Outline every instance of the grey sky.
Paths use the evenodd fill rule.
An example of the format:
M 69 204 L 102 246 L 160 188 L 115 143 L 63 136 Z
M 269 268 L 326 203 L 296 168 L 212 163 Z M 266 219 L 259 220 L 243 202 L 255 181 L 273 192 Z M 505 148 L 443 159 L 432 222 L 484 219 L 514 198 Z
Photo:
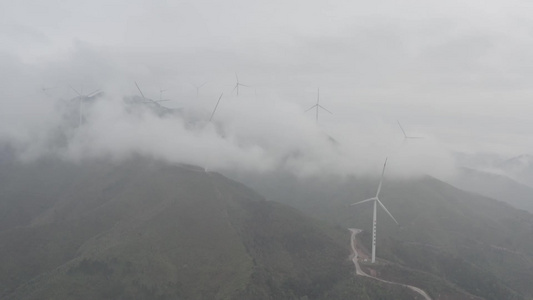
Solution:
M 532 145 L 533 111 L 533 20 L 529 15 L 533 8 L 531 1 L 278 1 L 5 1 L 0 1 L 0 65 L 3 134 L 29 135 L 30 124 L 49 122 L 57 107 L 42 99 L 41 87 L 59 87 L 49 91 L 49 98 L 67 98 L 75 96 L 66 86 L 70 84 L 80 89 L 102 88 L 116 96 L 136 93 L 133 81 L 138 81 L 146 94 L 156 99 L 160 89 L 167 89 L 164 96 L 177 100 L 167 105 L 175 107 L 192 107 L 209 111 L 222 91 L 230 98 L 221 103 L 220 117 L 237 124 L 241 135 L 247 123 L 235 120 L 235 114 L 242 116 L 268 106 L 265 122 L 276 119 L 276 109 L 290 107 L 287 117 L 294 121 L 296 112 L 315 104 L 317 87 L 321 88 L 321 103 L 335 114 L 321 114 L 320 129 L 344 141 L 354 138 L 354 145 L 388 144 L 387 138 L 395 141 L 402 136 L 395 124 L 398 118 L 412 134 L 428 136 L 425 147 L 435 150 L 495 151 L 510 154 L 529 152 Z M 239 73 L 240 81 L 253 87 L 241 89 L 239 98 L 230 95 L 235 80 L 233 72 Z M 193 85 L 206 82 L 197 101 Z M 249 111 L 233 107 L 238 101 L 248 101 Z M 297 116 L 310 121 L 306 126 L 313 126 L 313 113 Z M 296 121 L 286 126 L 298 128 Z

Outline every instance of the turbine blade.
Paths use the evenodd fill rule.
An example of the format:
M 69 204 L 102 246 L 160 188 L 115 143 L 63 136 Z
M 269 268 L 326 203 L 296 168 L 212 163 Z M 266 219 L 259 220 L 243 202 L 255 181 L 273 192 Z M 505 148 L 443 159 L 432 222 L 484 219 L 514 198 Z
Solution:
M 217 103 L 210 117 L 209 121 L 210 123 L 215 113 L 221 99 L 223 95 L 223 94 L 222 92 L 218 99 Z
M 87 94 L 87 98 L 88 96 L 89 98 L 94 96 L 100 93 L 100 89 L 97 89 L 93 91 L 92 92 Z
M 314 105 L 308 109 L 304 111 L 307 112 L 316 107 L 318 106 L 316 104 Z
M 197 87 L 199 88 L 203 87 L 206 83 L 207 85 L 207 81 L 203 83 L 199 86 Z
M 378 199 L 374 197 L 372 198 L 371 198 L 361 201 L 351 204 L 350 204 L 351 206 L 367 202 L 375 200 L 376 200 Z
M 143 99 L 147 99 L 146 98 L 142 92 L 136 81 L 134 81 L 135 84 L 140 93 L 143 98 Z
M 82 95 L 75 89 L 69 84 L 68 86 L 77 94 L 79 94 L 77 95 L 81 97 Z
M 237 74 L 235 71 L 235 74 L 236 78 L 238 84 L 239 80 L 239 79 Z
M 382 184 L 385 170 L 388 157 L 387 159 L 386 157 L 382 172 L 380 180 L 378 187 L 377 193 L 376 194 L 376 198 L 378 198 L 382 187 Z
M 404 135 L 405 139 L 407 137 L 406 133 L 400 123 L 398 119 L 397 122 Z
M 318 104 L 318 108 L 319 107 L 328 112 L 331 114 L 334 114 L 332 112 L 322 106 Z
M 155 102 L 160 102 L 171 101 L 171 99 L 163 99 L 159 100 L 152 100 Z
M 424 137 L 420 137 L 412 136 L 414 137 L 410 136 L 406 136 L 405 138 L 410 139 L 424 139 Z
M 251 87 L 248 85 L 246 85 L 238 83 L 238 85 L 246 87 Z
M 232 94 L 238 87 L 238 83 L 237 83 L 232 91 Z
M 380 198 L 376 198 L 377 201 L 380 205 L 387 213 L 396 223 L 398 225 L 400 224 L 397 221 L 387 209 L 381 202 L 379 199 Z

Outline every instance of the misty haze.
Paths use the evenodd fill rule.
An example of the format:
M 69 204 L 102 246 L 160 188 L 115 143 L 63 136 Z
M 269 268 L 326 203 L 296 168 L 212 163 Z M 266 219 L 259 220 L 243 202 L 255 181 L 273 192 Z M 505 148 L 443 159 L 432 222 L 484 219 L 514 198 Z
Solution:
M 533 299 L 533 68 L 533 2 L 515 0 L 463 1 L 264 1 L 14 1 L 0 0 L 0 234 L 0 299 L 392 299 L 475 300 Z

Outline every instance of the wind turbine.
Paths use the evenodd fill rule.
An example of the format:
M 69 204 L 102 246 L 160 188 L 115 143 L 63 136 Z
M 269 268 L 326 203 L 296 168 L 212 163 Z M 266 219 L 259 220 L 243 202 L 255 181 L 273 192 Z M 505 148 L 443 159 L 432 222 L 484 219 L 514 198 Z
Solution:
M 198 100 L 199 94 L 199 90 L 206 84 L 208 83 L 206 82 L 203 83 L 199 85 L 193 84 L 195 83 L 189 83 L 192 85 L 196 88 L 196 97 Z
M 403 133 L 404 137 L 404 142 L 409 139 L 423 139 L 423 137 L 413 136 L 408 136 L 401 125 L 399 121 L 397 119 L 397 122 L 399 126 Z
M 79 96 L 73 99 L 79 99 L 79 125 L 80 127 L 82 122 L 83 116 L 83 102 L 85 102 L 93 99 L 102 95 L 104 91 L 101 91 L 98 89 L 88 94 L 83 94 L 82 95 L 83 91 L 82 89 L 80 93 L 70 85 L 68 86 Z
M 379 196 L 381 189 L 385 170 L 387 161 L 386 157 L 380 180 L 376 194 L 377 195 L 373 197 L 359 202 L 357 202 L 350 205 L 356 205 L 362 203 L 373 201 L 373 218 L 372 241 L 372 263 L 375 263 L 376 241 L 376 232 L 377 218 L 376 220 L 377 212 L 377 204 L 379 204 L 395 222 L 399 225 L 399 224 L 396 220 L 392 215 L 382 203 L 379 198 Z
M 249 87 L 251 86 L 245 85 L 240 83 L 239 80 L 237 73 L 235 73 L 236 79 L 236 85 L 235 85 L 233 90 L 232 91 L 232 92 L 236 90 L 237 97 L 239 94 L 239 86 Z
M 210 123 L 215 113 L 218 106 L 223 95 L 223 94 L 222 92 L 218 99 L 217 103 L 209 119 L 209 121 Z
M 162 98 L 163 92 L 164 92 L 168 89 L 160 89 L 160 96 L 159 101 L 165 100 L 163 99 Z
M 154 100 L 150 98 L 146 98 L 140 88 L 136 81 L 134 81 L 135 84 L 142 97 L 144 101 L 144 103 L 152 103 L 160 107 L 167 109 L 169 109 L 159 104 L 159 102 L 170 101 L 170 99 L 164 99 Z M 164 90 L 160 90 L 160 98 L 161 96 L 163 91 L 166 91 Z
M 319 98 L 320 94 L 319 89 L 318 87 L 317 99 L 317 103 L 305 111 L 306 112 L 314 108 L 316 108 L 316 122 L 318 122 L 319 108 L 320 108 L 332 114 L 332 112 L 328 110 L 319 104 Z

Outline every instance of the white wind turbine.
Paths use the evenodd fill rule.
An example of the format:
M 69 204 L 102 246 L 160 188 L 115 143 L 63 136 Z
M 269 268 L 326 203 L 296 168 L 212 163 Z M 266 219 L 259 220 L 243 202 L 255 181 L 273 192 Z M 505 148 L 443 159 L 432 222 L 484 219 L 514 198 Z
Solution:
M 198 99 L 199 95 L 199 91 L 206 83 L 207 85 L 207 81 L 199 85 L 193 84 L 195 83 L 189 83 L 194 86 L 196 90 L 196 99 Z
M 404 142 L 409 139 L 423 139 L 423 137 L 413 136 L 408 136 L 398 120 L 397 121 L 397 122 L 399 126 L 403 133 L 404 137 Z
M 373 201 L 373 218 L 372 241 L 372 263 L 375 263 L 376 241 L 376 233 L 377 217 L 376 219 L 377 213 L 377 204 L 379 204 L 395 222 L 399 225 L 399 224 L 396 220 L 392 215 L 382 203 L 379 198 L 379 196 L 381 189 L 385 170 L 387 161 L 387 157 L 386 159 L 383 168 L 380 180 L 376 194 L 376 196 L 362 201 L 351 204 L 352 205 L 356 205 L 361 203 Z
M 83 91 L 82 89 L 81 92 L 79 92 L 71 86 L 69 85 L 70 88 L 78 95 L 75 99 L 79 99 L 79 125 L 80 127 L 82 122 L 83 116 L 83 103 L 91 100 L 102 95 L 104 91 L 101 91 L 98 89 L 88 94 L 83 94 L 82 95 Z
M 237 97 L 239 94 L 239 86 L 249 87 L 251 86 L 245 85 L 240 83 L 237 73 L 235 73 L 236 79 L 236 85 L 235 85 L 233 90 L 232 91 L 232 92 L 236 90 Z
M 332 112 L 328 110 L 321 105 L 319 103 L 320 97 L 320 91 L 318 87 L 317 98 L 317 103 L 305 111 L 306 112 L 314 108 L 316 108 L 316 122 L 318 122 L 319 108 L 320 108 L 332 114 Z

